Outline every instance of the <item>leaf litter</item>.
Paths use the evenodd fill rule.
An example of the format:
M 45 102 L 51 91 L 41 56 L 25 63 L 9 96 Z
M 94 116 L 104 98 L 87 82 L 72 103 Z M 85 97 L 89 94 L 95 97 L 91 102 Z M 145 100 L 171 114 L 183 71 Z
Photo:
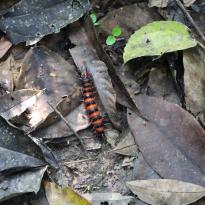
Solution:
M 3 72 L 2 81 L 7 83 L 0 98 L 2 123 L 2 128 L 9 131 L 2 135 L 4 140 L 0 147 L 1 157 L 0 170 L 2 193 L 1 201 L 16 204 L 57 204 L 61 203 L 78 204 L 82 198 L 75 194 L 73 189 L 81 194 L 88 192 L 92 194 L 86 194 L 93 204 L 128 204 L 131 198 L 135 204 L 161 204 L 189 204 L 204 196 L 193 192 L 193 187 L 201 188 L 197 184 L 204 186 L 204 169 L 203 165 L 204 141 L 204 130 L 196 120 L 195 115 L 203 125 L 203 75 L 199 72 L 203 67 L 203 48 L 200 52 L 199 46 L 182 52 L 176 50 L 185 49 L 180 41 L 182 47 L 173 49 L 177 58 L 170 60 L 167 54 L 162 53 L 159 57 L 140 57 L 132 59 L 126 65 L 122 65 L 123 52 L 126 41 L 133 32 L 145 25 L 161 18 L 157 11 L 148 7 L 147 2 L 139 3 L 132 1 L 126 2 L 122 1 L 114 2 L 110 6 L 107 13 L 103 9 L 109 4 L 109 0 L 104 3 L 95 1 L 92 5 L 99 24 L 97 28 L 83 19 L 63 29 L 66 25 L 82 16 L 88 8 L 88 1 L 63 1 L 51 3 L 36 1 L 30 6 L 24 0 L 15 5 L 16 1 L 10 1 L 9 6 L 1 11 L 4 17 L 0 20 L 6 34 L 14 45 L 10 50 L 11 43 L 2 50 L 1 68 Z M 96 138 L 89 127 L 90 123 L 81 100 L 81 87 L 79 78 L 85 64 L 92 74 L 99 105 L 104 115 L 106 128 L 105 137 L 100 140 Z M 38 11 L 46 17 L 49 11 L 58 10 L 64 12 L 55 14 L 53 19 L 48 18 L 47 24 L 31 22 L 33 27 L 28 31 L 28 25 L 18 24 L 21 20 L 25 22 L 24 16 L 29 17 L 27 20 L 42 18 Z M 57 184 L 52 183 L 52 195 L 58 196 L 58 201 L 54 202 L 40 184 L 46 170 L 46 174 L 44 178 L 54 180 Z M 109 47 L 105 45 L 106 36 L 116 27 L 122 28 L 122 33 L 113 46 Z M 72 131 L 78 132 L 88 152 L 88 156 L 85 155 Z M 61 14 L 67 17 L 68 10 L 62 5 L 71 5 L 73 18 L 69 21 L 61 18 Z M 185 6 L 192 4 L 189 11 L 192 15 L 196 5 L 201 7 L 200 2 L 184 1 Z M 66 126 L 62 119 L 55 113 L 55 109 L 60 111 L 70 126 Z M 193 76 L 192 71 L 198 80 L 194 83 L 190 82 L 189 76 Z M 130 197 L 129 187 L 140 198 Z M 12 27 L 4 27 L 10 20 L 16 20 L 15 25 L 11 22 Z M 142 192 L 137 188 L 139 184 L 147 188 Z M 140 111 L 144 118 L 135 114 L 136 108 Z M 169 5 L 162 10 L 174 11 Z M 51 30 L 47 29 L 49 24 L 55 24 Z M 179 17 L 178 8 L 175 12 L 175 18 Z M 182 194 L 176 191 L 186 187 Z M 190 102 L 192 98 L 196 99 L 197 104 Z M 130 183 L 134 183 L 132 188 L 125 185 Z M 54 104 L 54 110 L 50 108 L 49 103 Z M 73 188 L 61 189 L 61 185 Z M 15 34 L 16 30 L 21 31 L 19 36 Z M 194 115 L 189 114 L 185 109 L 190 110 Z M 145 94 L 153 97 L 139 95 L 139 93 Z M 202 198 L 197 204 L 204 203 Z M 33 32 L 31 36 L 26 36 L 29 32 Z M 154 191 L 150 188 L 154 182 Z M 26 44 L 18 44 L 18 42 L 26 42 Z M 73 202 L 71 195 L 76 197 Z M 194 55 L 195 49 L 199 55 Z M 186 22 L 181 14 L 180 18 Z M 36 9 L 43 4 L 40 10 Z M 201 18 L 197 18 L 198 24 Z M 10 143 L 6 141 L 12 139 Z M 101 192 L 95 194 L 91 192 Z

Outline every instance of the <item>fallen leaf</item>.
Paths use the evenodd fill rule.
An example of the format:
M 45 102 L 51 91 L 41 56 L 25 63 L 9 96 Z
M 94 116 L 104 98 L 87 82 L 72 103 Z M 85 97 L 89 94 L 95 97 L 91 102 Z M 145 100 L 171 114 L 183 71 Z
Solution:
M 37 90 L 25 89 L 21 89 L 23 90 L 18 90 L 11 93 L 6 94 L 2 96 L 0 96 L 0 106 L 1 104 L 0 110 L 0 114 L 6 121 L 13 120 L 13 119 L 18 117 L 24 112 L 31 106 L 35 104 L 37 100 L 37 96 L 41 94 L 41 91 Z M 17 122 L 19 123 L 19 118 Z
M 151 96 L 159 97 L 170 102 L 177 103 L 175 104 L 181 105 L 181 103 L 176 91 L 173 81 L 171 73 L 166 67 L 159 67 L 157 68 L 152 68 L 150 72 L 149 73 L 149 80 L 147 86 L 147 93 L 150 97 Z
M 60 120 L 55 123 L 49 126 L 38 130 L 33 133 L 32 132 L 33 136 L 40 138 L 47 139 L 51 139 L 64 137 L 69 136 L 73 134 L 73 131 L 72 131 L 66 126 L 64 121 L 62 120 Z M 76 108 L 68 114 L 65 118 L 69 123 L 69 125 L 73 128 L 75 132 L 77 132 L 86 128 L 90 125 L 90 123 L 84 107 L 84 104 L 82 104 Z
M 106 204 L 109 205 L 128 205 L 133 198 L 134 197 L 128 196 L 124 196 L 119 193 L 93 193 L 89 194 L 85 194 L 83 195 L 87 200 L 91 201 L 92 205 Z
M 3 15 L 11 8 L 17 3 L 21 0 L 1 0 L 0 3 L 0 15 L 2 16 Z
M 93 80 L 94 84 L 99 96 L 101 102 L 103 106 L 111 121 L 115 126 L 119 128 L 120 126 L 120 119 L 117 112 L 116 105 L 116 94 L 112 84 L 110 76 L 109 76 L 107 68 L 104 62 L 98 60 L 94 60 L 90 62 L 87 62 L 87 65 L 88 69 L 92 75 Z
M 184 72 L 184 90 L 186 105 L 187 110 L 191 111 L 196 117 L 199 114 L 203 114 L 205 117 L 205 94 L 204 90 L 205 78 L 205 69 L 204 71 L 205 63 L 205 50 L 202 48 L 198 46 L 198 47 L 186 50 L 183 54 Z M 205 121 L 203 121 L 203 117 L 200 117 L 201 120 L 204 125 Z
M 139 180 L 152 179 L 159 179 L 161 178 L 147 163 L 141 153 L 140 151 L 136 160 L 135 158 L 134 164 L 133 175 L 133 179 Z
M 34 167 L 38 167 L 44 165 L 45 165 L 44 157 L 42 153 L 40 148 L 29 138 L 23 134 L 24 133 L 11 127 L 1 118 L 0 121 L 0 129 L 1 133 L 0 144 L 0 172 L 7 174 L 20 171 L 21 170 L 23 170 Z
M 155 21 L 157 22 L 150 23 L 135 32 L 129 39 L 124 50 L 123 58 L 125 63 L 132 59 L 139 57 L 146 56 L 152 56 L 161 55 L 168 52 L 174 52 L 172 51 L 182 50 L 196 46 L 197 44 L 196 40 L 192 38 L 187 27 L 181 23 L 174 21 Z
M 196 0 L 183 0 L 185 6 L 188 7 L 192 5 Z
M 7 52 L 10 48 L 11 48 L 12 44 L 10 41 L 3 37 L 0 39 L 0 58 L 2 58 Z
M 138 153 L 138 148 L 130 131 L 126 131 L 123 135 L 122 137 L 121 135 L 122 139 L 112 151 L 119 154 L 129 156 L 137 157 Z
M 41 183 L 41 181 L 45 172 L 47 168 L 48 167 L 45 167 L 41 168 L 37 168 L 36 170 L 30 171 L 21 172 L 11 176 L 4 178 L 3 181 L 1 179 L 0 186 L 0 202 L 2 202 L 9 199 L 19 195 L 21 195 L 25 193 L 35 192 L 36 193 L 39 191 Z
M 204 174 L 205 170 L 205 165 L 204 161 L 205 153 L 205 132 L 195 118 L 190 114 L 177 105 L 154 97 L 138 95 L 134 99 L 139 109 L 146 117 L 149 121 L 145 121 L 139 118 L 136 114 L 129 110 L 127 116 L 130 129 L 145 159 L 148 163 L 161 177 L 180 180 L 204 186 L 205 182 Z
M 12 55 L 10 55 L 5 61 L 1 61 L 0 66 L 0 94 L 2 95 L 8 92 L 14 91 L 13 90 L 14 86 L 13 77 L 12 68 L 14 64 L 15 63 Z M 1 45 L 1 41 L 0 43 Z
M 150 7 L 159 7 L 164 8 L 162 7 L 167 7 L 169 0 L 149 0 L 148 5 Z
M 51 33 L 56 33 L 60 32 L 60 29 L 73 22 L 79 19 L 87 10 L 89 6 L 89 1 L 87 0 L 70 1 L 70 0 L 57 1 L 53 1 L 45 0 L 43 2 L 39 0 L 24 0 L 21 1 L 7 12 L 7 14 L 0 21 L 0 29 L 5 32 L 8 38 L 15 44 L 22 42 L 33 40 L 36 38 L 42 37 Z
M 100 25 L 97 29 L 99 33 L 104 33 L 102 34 L 107 35 L 111 34 L 112 29 L 117 25 L 121 28 L 122 32 L 121 36 L 123 37 L 127 37 L 129 36 L 135 31 L 141 27 L 145 25 L 154 21 L 159 20 L 161 19 L 157 12 L 153 9 L 148 8 L 147 3 L 136 3 L 134 4 L 133 4 L 116 9 L 113 10 L 109 12 L 99 21 Z
M 74 191 L 73 190 L 73 189 L 69 187 L 63 188 L 59 187 L 54 183 L 49 182 L 45 181 L 44 184 L 47 200 L 48 200 L 50 205 L 91 205 L 88 201 Z
M 44 47 L 34 47 L 27 53 L 24 59 L 22 70 L 16 89 L 37 89 L 45 90 L 44 94 L 39 97 L 35 105 L 28 109 L 27 120 L 27 125 L 30 127 L 25 128 L 27 132 L 29 132 L 41 127 L 49 125 L 58 120 L 59 118 L 55 113 L 53 109 L 49 106 L 48 102 L 58 109 L 64 116 L 80 104 L 81 97 L 80 88 L 78 84 L 78 75 L 75 69 L 75 67 L 66 61 L 56 53 L 49 50 Z M 50 73 L 56 73 L 56 76 L 50 76 Z
M 135 194 L 143 201 L 149 204 L 156 205 L 186 205 L 194 202 L 205 196 L 205 189 L 204 187 L 193 184 L 175 180 L 165 179 L 152 179 L 150 180 L 139 180 L 127 182 L 127 185 L 132 191 Z

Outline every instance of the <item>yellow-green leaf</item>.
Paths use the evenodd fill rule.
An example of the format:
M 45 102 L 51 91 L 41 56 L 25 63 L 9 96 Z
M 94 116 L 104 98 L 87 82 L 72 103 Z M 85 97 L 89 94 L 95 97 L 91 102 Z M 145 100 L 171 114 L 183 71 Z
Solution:
M 173 21 L 154 21 L 156 22 L 150 23 L 138 30 L 130 37 L 126 46 L 124 50 L 123 58 L 125 63 L 132 59 L 143 56 L 152 56 L 161 55 L 165 53 L 179 50 L 183 50 L 192 47 L 196 46 L 197 44 L 196 40 L 192 38 L 187 27 L 181 23 Z
M 45 181 L 44 184 L 46 195 L 48 201 L 50 205 L 91 205 L 87 200 L 78 194 L 74 191 L 70 187 L 62 188 L 58 186 L 54 183 L 49 182 Z

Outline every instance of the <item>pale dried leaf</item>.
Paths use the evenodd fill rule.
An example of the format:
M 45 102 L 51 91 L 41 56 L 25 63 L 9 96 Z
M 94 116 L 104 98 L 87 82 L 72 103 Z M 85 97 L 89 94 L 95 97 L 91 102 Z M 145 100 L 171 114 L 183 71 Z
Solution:
M 138 148 L 130 131 L 129 131 L 125 133 L 123 137 L 124 137 L 117 145 L 112 151 L 114 151 L 116 153 L 123 155 L 136 157 L 138 154 Z
M 4 37 L 3 36 L 0 40 L 0 58 L 1 58 L 5 55 L 12 45 L 12 43 Z
M 55 123 L 49 126 L 42 129 L 38 130 L 32 134 L 36 137 L 47 139 L 61 138 L 62 137 L 68 136 L 73 134 L 73 132 L 66 126 L 64 121 L 62 120 L 60 120 Z M 86 111 L 84 107 L 84 104 L 82 104 L 76 108 L 70 113 L 66 116 L 65 117 L 69 124 L 74 130 L 76 132 L 77 132 L 86 128 L 90 125 L 89 119 L 86 113 Z
M 88 200 L 91 201 L 92 205 L 98 205 L 102 204 L 113 205 L 128 205 L 133 198 L 134 197 L 128 196 L 124 196 L 119 193 L 92 193 L 90 194 L 86 194 L 82 195 Z
M 20 116 L 24 111 L 35 104 L 37 100 L 37 97 L 42 94 L 42 92 L 38 90 L 24 89 L 20 90 L 18 90 L 11 93 L 0 96 L 0 106 L 1 104 L 0 111 L 0 115 L 7 121 L 11 120 L 16 117 Z
M 205 196 L 205 189 L 204 187 L 193 184 L 175 180 L 165 179 L 153 179 L 149 180 L 139 180 L 127 182 L 127 186 L 131 189 L 133 193 L 137 195 L 140 199 L 149 204 L 156 205 L 186 205 L 194 202 Z
M 183 0 L 185 6 L 188 7 L 192 5 L 196 0 Z
M 151 7 L 155 7 L 153 6 L 158 7 L 164 8 L 162 7 L 167 7 L 169 0 L 149 0 L 148 6 Z
M 186 50 L 183 54 L 184 72 L 184 89 L 186 105 L 187 109 L 192 112 L 195 116 L 199 114 L 199 113 L 205 116 L 205 94 L 204 90 L 205 80 L 205 50 L 199 46 L 198 47 Z M 203 121 L 203 117 L 201 116 L 200 118 L 203 123 L 205 123 L 205 121 Z

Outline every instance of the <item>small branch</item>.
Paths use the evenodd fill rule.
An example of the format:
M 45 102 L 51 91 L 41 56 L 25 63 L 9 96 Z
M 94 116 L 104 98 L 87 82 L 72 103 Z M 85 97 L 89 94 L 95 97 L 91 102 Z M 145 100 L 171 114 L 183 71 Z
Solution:
M 80 143 L 81 146 L 86 153 L 87 155 L 87 151 L 81 138 L 78 134 L 79 133 L 76 133 L 74 129 L 70 126 L 68 122 L 64 117 L 53 105 L 48 102 L 47 102 L 50 106 L 56 113 L 57 114 L 58 114 L 60 118 L 64 121 L 67 126 L 74 134 Z
M 203 33 L 196 23 L 195 22 L 189 13 L 181 2 L 180 0 L 176 0 L 176 1 L 178 5 L 182 10 L 185 14 L 190 22 L 196 30 L 198 34 L 202 39 L 204 42 L 205 44 L 205 37 Z
M 80 163 L 90 161 L 94 161 L 97 159 L 95 158 L 89 158 L 80 160 L 65 162 L 60 162 L 64 165 L 68 165 L 76 163 Z

